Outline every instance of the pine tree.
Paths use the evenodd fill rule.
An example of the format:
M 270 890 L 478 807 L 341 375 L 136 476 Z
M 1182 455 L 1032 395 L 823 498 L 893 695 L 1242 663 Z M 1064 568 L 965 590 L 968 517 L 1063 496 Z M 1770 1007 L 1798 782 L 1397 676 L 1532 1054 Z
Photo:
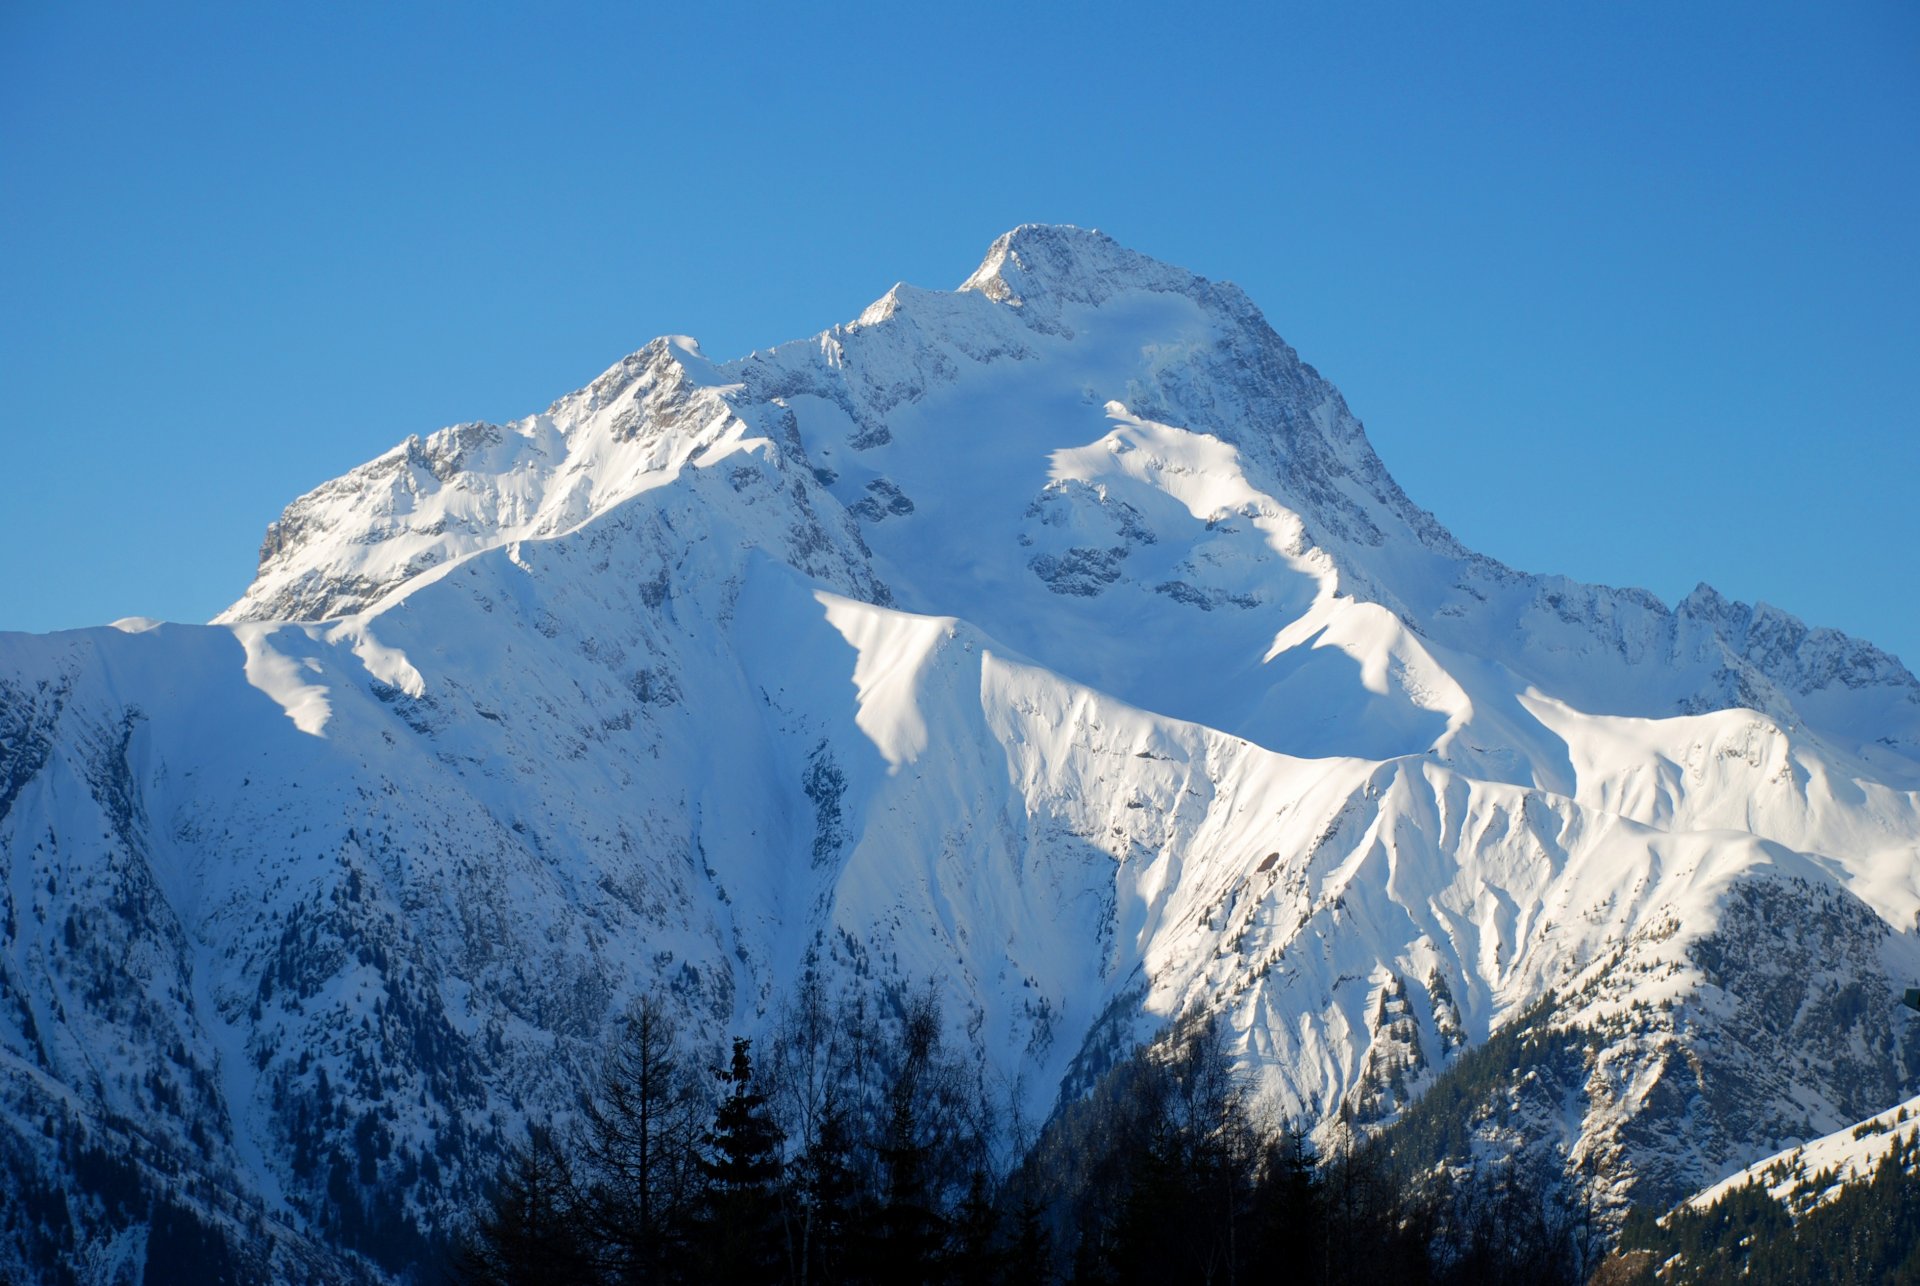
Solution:
M 1001 1280 L 1007 1257 L 999 1245 L 1001 1219 L 990 1177 L 984 1169 L 976 1169 L 971 1177 L 967 1194 L 952 1218 L 950 1240 L 946 1255 L 946 1279 L 956 1286 L 991 1286 Z
M 1052 1235 L 1045 1222 L 1044 1209 L 1038 1201 L 1029 1198 L 1020 1202 L 1015 1217 L 1015 1232 L 1004 1258 L 1004 1280 L 1013 1283 L 1023 1283 L 1029 1286 L 1043 1286 L 1056 1278 Z
M 700 1275 L 706 1280 L 747 1284 L 780 1280 L 786 1267 L 781 1238 L 779 1185 L 783 1172 L 781 1152 L 783 1137 L 755 1080 L 747 1038 L 735 1038 L 730 1066 L 716 1074 L 722 1085 L 722 1095 L 699 1167 L 705 1182 L 695 1229 Z
M 843 1280 L 849 1244 L 859 1217 L 864 1189 L 854 1156 L 855 1140 L 847 1112 L 830 1100 L 819 1117 L 814 1139 L 796 1161 L 792 1187 L 797 1209 L 796 1227 L 790 1236 L 799 1286 Z
M 890 1113 L 886 1133 L 877 1150 L 883 1175 L 882 1199 L 871 1220 L 865 1266 L 874 1279 L 891 1282 L 925 1281 L 931 1279 L 943 1234 L 942 1220 L 932 1205 L 929 1189 L 930 1150 L 919 1136 L 911 1079 L 903 1074 L 890 1095 Z
M 1297 1279 L 1311 1283 L 1325 1280 L 1322 1228 L 1324 1221 L 1314 1155 L 1304 1130 L 1293 1126 L 1266 1146 L 1250 1217 L 1254 1262 L 1288 1263 L 1297 1266 Z

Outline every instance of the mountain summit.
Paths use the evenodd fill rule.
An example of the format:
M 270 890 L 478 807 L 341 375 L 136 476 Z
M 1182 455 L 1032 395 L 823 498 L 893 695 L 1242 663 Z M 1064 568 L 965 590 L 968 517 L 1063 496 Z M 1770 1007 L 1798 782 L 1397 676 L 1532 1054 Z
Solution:
M 1069 305 L 1099 306 L 1117 293 L 1139 289 L 1156 293 L 1198 295 L 1210 284 L 1191 273 L 1129 250 L 1099 231 L 1064 225 L 1026 224 L 996 238 L 978 268 L 958 287 L 961 292 L 976 291 L 1001 304 L 1056 314 Z
M 1337 391 L 1282 341 L 1245 295 L 1078 229 L 1027 225 L 999 238 L 956 293 L 897 286 L 850 323 L 728 363 L 663 337 L 536 415 L 417 437 L 293 502 L 268 531 L 256 580 L 216 624 L 0 636 L 0 831 L 7 932 L 0 958 L 0 1091 L 13 1198 L 64 1201 L 69 1223 L 133 1256 L 137 1232 L 87 1193 L 96 1155 L 274 1270 L 346 1279 L 395 1273 L 475 1195 L 503 1137 L 571 1103 L 612 1023 L 635 996 L 654 991 L 708 1026 L 754 1034 L 807 971 L 883 999 L 932 984 L 997 1091 L 1034 1120 L 1076 1096 L 1117 1052 L 1195 1009 L 1218 1014 L 1260 1093 L 1328 1138 L 1406 1118 L 1443 1077 L 1470 1109 L 1457 1133 L 1575 1177 L 1602 1207 L 1678 1197 L 1789 1144 L 1868 1116 L 1906 1096 L 1920 1038 L 1886 1003 L 1920 966 L 1920 683 L 1873 646 L 1699 589 L 1683 602 L 1519 572 L 1466 549 L 1396 486 Z

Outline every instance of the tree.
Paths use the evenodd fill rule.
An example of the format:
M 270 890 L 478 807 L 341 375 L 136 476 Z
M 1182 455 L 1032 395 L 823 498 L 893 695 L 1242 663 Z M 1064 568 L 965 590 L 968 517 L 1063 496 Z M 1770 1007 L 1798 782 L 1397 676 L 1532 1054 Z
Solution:
M 925 1281 L 931 1279 L 944 1234 L 944 1224 L 929 1187 L 934 1152 L 922 1133 L 915 1102 L 913 1070 L 904 1070 L 889 1093 L 890 1111 L 887 1129 L 877 1149 L 883 1176 L 881 1201 L 870 1222 L 866 1266 L 873 1277 L 886 1282 Z
M 875 1280 L 890 1281 L 929 1281 L 943 1268 L 951 1214 L 970 1189 L 975 1173 L 985 1168 L 987 1124 L 981 1095 L 973 1093 L 965 1066 L 942 1049 L 943 1018 L 932 986 L 904 1002 L 893 1048 L 897 1056 L 884 1092 L 884 1111 L 875 1148 L 877 1204 L 868 1221 L 861 1263 Z
M 956 1286 L 988 1286 L 999 1281 L 1009 1257 L 1000 1244 L 1001 1215 L 990 1176 L 984 1169 L 976 1169 L 971 1177 L 967 1193 L 949 1221 L 950 1239 L 946 1254 L 948 1279 Z
M 857 1003 L 832 1003 L 820 973 L 810 964 L 772 1030 L 761 1072 L 775 1117 L 795 1152 L 790 1181 L 782 1187 L 783 1240 L 797 1286 L 842 1279 L 850 1238 L 869 1187 L 868 1160 L 864 1153 L 865 1092 L 877 1041 L 865 1008 Z
M 1325 1245 L 1322 1230 L 1324 1222 L 1320 1188 L 1316 1178 L 1316 1159 L 1304 1128 L 1292 1126 L 1268 1142 L 1262 1158 L 1251 1217 L 1256 1244 L 1253 1254 L 1254 1261 L 1300 1265 L 1299 1276 L 1308 1281 L 1324 1280 Z
M 581 1151 L 591 1178 L 583 1211 L 616 1275 L 629 1282 L 650 1282 L 664 1279 L 675 1259 L 699 1180 L 697 1160 L 704 1103 L 700 1088 L 678 1058 L 679 1032 L 657 997 L 649 993 L 627 1013 L 619 1044 L 604 1063 L 597 1092 L 582 1103 L 584 1130 Z
M 498 1178 L 489 1206 L 467 1239 L 456 1266 L 456 1277 L 473 1286 L 584 1286 L 597 1280 L 593 1253 L 571 1167 L 548 1129 L 533 1127 L 527 1145 L 512 1148 Z
M 793 1167 L 790 1208 L 796 1210 L 789 1237 L 795 1281 L 801 1286 L 814 1282 L 831 1282 L 843 1279 L 849 1245 L 859 1219 L 866 1191 L 856 1162 L 855 1141 L 848 1113 L 831 1101 L 821 1113 L 814 1138 L 799 1155 Z
M 748 1038 L 735 1038 L 729 1067 L 716 1073 L 722 1087 L 722 1095 L 699 1167 L 705 1181 L 695 1226 L 700 1274 L 707 1280 L 747 1283 L 777 1280 L 782 1274 L 779 1183 L 783 1174 L 782 1153 L 783 1137 L 754 1078 Z
M 1108 1126 L 1095 1140 L 1108 1154 L 1088 1169 L 1101 1190 L 1082 1201 L 1082 1243 L 1077 1257 L 1082 1275 L 1112 1282 L 1233 1281 L 1251 1243 L 1250 1213 L 1262 1157 L 1260 1139 L 1248 1121 L 1243 1097 L 1214 1019 L 1203 1017 L 1181 1024 L 1154 1046 L 1137 1054 L 1117 1076 L 1107 1097 Z
M 1042 1286 L 1056 1278 L 1052 1235 L 1044 1220 L 1044 1209 L 1038 1201 L 1029 1198 L 1019 1201 L 1016 1210 L 1013 1238 L 1004 1255 L 1004 1280 L 1029 1286 Z

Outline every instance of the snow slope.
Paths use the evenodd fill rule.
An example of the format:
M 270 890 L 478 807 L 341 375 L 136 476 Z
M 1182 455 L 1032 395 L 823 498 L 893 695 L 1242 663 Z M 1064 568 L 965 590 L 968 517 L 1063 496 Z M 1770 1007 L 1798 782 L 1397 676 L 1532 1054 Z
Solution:
M 956 293 L 897 287 L 847 325 L 725 364 L 682 337 L 657 340 L 537 416 L 417 438 L 295 501 L 269 530 L 257 579 L 218 622 L 0 636 L 0 1092 L 13 1187 L 90 1228 L 113 1225 L 85 1149 L 114 1153 L 284 1274 L 380 1277 L 418 1258 L 525 1116 L 564 1110 L 622 1006 L 652 988 L 716 1031 L 760 1031 L 805 966 L 881 992 L 933 980 L 1006 1099 L 1032 1120 L 1084 1086 L 1115 1052 L 1193 1005 L 1217 1007 L 1274 1107 L 1334 1130 L 1388 1121 L 1463 1052 L 1523 1015 L 1552 1056 L 1491 1087 L 1477 1127 L 1490 1144 L 1523 1137 L 1610 1199 L 1674 1199 L 1786 1142 L 1854 1121 L 1899 1097 L 1920 1065 L 1920 1041 L 1880 1001 L 1920 969 L 1920 683 L 1875 647 L 1700 589 L 1683 602 L 1516 572 L 1465 549 L 1396 487 L 1337 392 L 1279 338 L 1244 295 L 1072 228 L 1024 227 L 1002 237 Z M 138 1229 L 105 1237 L 88 1281 L 145 1253 Z
M 1756 1162 L 1688 1199 L 1685 1206 L 1705 1210 L 1735 1190 L 1758 1184 L 1797 1215 L 1839 1197 L 1848 1185 L 1870 1180 L 1886 1157 L 1900 1148 L 1911 1150 L 1920 1140 L 1920 1095 L 1855 1125 L 1801 1144 Z

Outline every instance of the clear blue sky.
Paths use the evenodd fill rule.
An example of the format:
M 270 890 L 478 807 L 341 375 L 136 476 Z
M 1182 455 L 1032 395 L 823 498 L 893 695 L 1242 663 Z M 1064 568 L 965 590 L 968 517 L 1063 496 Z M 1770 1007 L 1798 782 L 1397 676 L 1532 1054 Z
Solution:
M 689 332 L 728 357 L 846 320 L 895 281 L 955 285 L 998 232 L 1030 219 L 1097 225 L 1140 250 L 1246 287 L 1281 333 L 1343 389 L 1402 485 L 1470 544 L 1518 566 L 1683 596 L 1698 580 L 1870 638 L 1920 666 L 1920 8 L 1912 4 L 1264 5 L 1194 11 L 1167 5 L 122 5 L 13 0 L 0 8 L 0 629 L 48 630 L 136 615 L 205 620 L 245 587 L 264 526 L 290 498 L 418 431 L 537 410 L 659 332 Z

